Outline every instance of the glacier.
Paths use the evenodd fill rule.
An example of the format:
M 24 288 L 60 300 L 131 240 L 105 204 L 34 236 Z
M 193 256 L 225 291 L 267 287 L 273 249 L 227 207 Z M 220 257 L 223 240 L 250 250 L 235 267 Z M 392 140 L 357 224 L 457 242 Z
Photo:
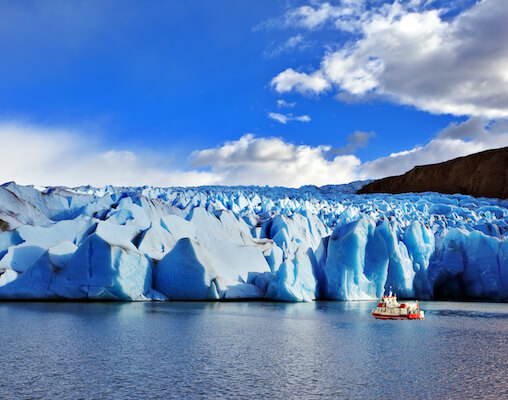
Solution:
M 52 187 L 22 186 L 11 182 L 0 186 L 0 299 L 51 299 L 142 301 L 157 300 L 220 300 L 259 299 L 294 302 L 319 300 L 363 300 L 379 298 L 390 286 L 402 298 L 443 299 L 508 300 L 508 200 L 433 193 L 381 194 L 359 195 L 355 193 L 365 182 L 323 187 L 307 186 L 297 189 L 278 187 L 223 187 L 219 186 L 184 188 L 132 187 Z

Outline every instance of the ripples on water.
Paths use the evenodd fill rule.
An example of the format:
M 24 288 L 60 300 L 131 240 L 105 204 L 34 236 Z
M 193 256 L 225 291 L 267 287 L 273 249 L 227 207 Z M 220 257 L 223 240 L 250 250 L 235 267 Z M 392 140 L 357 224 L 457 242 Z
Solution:
M 373 302 L 324 302 L 293 304 L 256 302 L 243 303 L 0 303 L 0 398 L 94 399 L 133 398 L 175 399 L 190 398 L 235 399 L 260 398 L 283 399 L 432 399 L 508 398 L 508 304 L 433 302 L 421 303 L 427 317 L 426 321 L 378 321 L 369 315 Z

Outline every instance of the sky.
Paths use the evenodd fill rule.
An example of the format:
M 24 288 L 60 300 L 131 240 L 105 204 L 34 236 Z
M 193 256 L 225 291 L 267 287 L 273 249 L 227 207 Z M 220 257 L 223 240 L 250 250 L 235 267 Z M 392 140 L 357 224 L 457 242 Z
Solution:
M 404 173 L 416 165 L 438 162 L 492 148 L 508 146 L 508 4 L 507 0 L 457 1 L 409 0 L 405 1 L 365 0 L 268 0 L 132 1 L 0 0 L 0 182 L 42 185 L 123 185 L 140 186 L 253 185 L 289 186 L 337 184 Z

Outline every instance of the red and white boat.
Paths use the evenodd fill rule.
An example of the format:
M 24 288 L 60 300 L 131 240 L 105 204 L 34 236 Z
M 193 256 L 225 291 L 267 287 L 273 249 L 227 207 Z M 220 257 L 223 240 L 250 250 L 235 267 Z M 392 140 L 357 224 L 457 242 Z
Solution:
M 398 303 L 395 295 L 390 291 L 388 296 L 383 296 L 378 305 L 375 309 L 373 309 L 371 314 L 377 319 L 404 319 L 425 320 L 424 311 L 420 309 L 418 302 L 414 303 Z

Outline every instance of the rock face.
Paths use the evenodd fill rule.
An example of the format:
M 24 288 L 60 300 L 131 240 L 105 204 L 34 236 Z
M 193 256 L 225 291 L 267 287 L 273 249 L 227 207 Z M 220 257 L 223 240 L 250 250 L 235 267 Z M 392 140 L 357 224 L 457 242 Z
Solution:
M 508 146 L 500 149 L 490 150 L 463 157 L 457 158 L 446 162 L 416 167 L 402 175 L 389 177 L 374 181 L 361 188 L 358 192 L 359 194 L 376 193 L 388 193 L 392 194 L 414 192 L 436 192 L 448 194 L 460 193 L 477 197 L 508 198 Z
M 431 193 L 390 195 L 382 194 L 357 195 L 351 193 L 351 185 L 321 188 L 305 187 L 298 189 L 258 187 L 140 188 L 107 187 L 95 188 L 29 187 L 11 183 L 0 186 L 0 220 L 8 222 L 0 233 L 0 299 L 58 299 L 139 301 L 154 300 L 206 300 L 261 299 L 296 302 L 319 299 L 342 300 L 378 299 L 390 286 L 401 297 L 498 300 L 508 301 L 508 200 Z

